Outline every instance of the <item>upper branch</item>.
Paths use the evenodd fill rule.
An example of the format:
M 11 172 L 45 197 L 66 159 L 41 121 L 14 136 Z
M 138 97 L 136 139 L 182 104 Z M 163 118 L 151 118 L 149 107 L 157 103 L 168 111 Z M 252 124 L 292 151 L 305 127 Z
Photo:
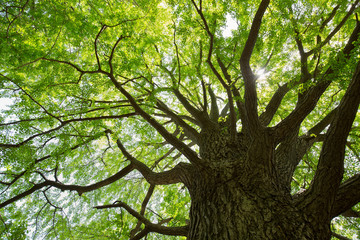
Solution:
M 178 69 L 178 85 L 180 84 L 181 78 L 181 73 L 180 60 L 178 47 L 176 41 L 176 25 L 174 21 L 174 27 L 173 42 L 174 43 L 176 52 Z
M 209 26 L 206 20 L 204 14 L 203 16 L 202 7 L 201 0 L 200 1 L 200 8 L 197 6 L 194 0 L 191 0 L 195 8 L 202 20 L 204 24 L 204 27 L 207 33 L 210 37 L 213 37 L 213 35 L 210 30 Z
M 342 20 L 335 28 L 326 38 L 325 40 L 321 42 L 313 49 L 306 53 L 306 56 L 310 56 L 312 54 L 317 50 L 321 48 L 327 44 L 328 43 L 329 43 L 332 38 L 342 27 L 353 13 L 355 11 L 356 7 L 360 1 L 360 0 L 356 0 L 351 6 L 351 7 L 348 12 L 344 17 Z M 335 13 L 337 9 L 337 7 L 335 7 L 332 13 L 329 18 L 330 20 L 334 14 L 335 16 Z M 322 25 L 321 27 L 325 26 L 327 24 L 326 20 Z
M 110 67 L 110 74 L 113 74 L 113 67 L 112 62 L 114 55 L 115 50 L 120 41 L 125 38 L 129 37 L 130 36 L 120 36 L 117 40 L 112 49 L 111 52 L 108 62 L 108 63 Z M 98 62 L 99 65 L 101 63 Z M 100 65 L 99 66 L 100 69 Z
M 308 61 L 308 55 L 306 54 L 305 53 L 303 45 L 299 35 L 301 34 L 296 30 L 295 33 L 296 33 L 295 40 L 298 47 L 299 53 L 300 54 L 301 68 L 302 77 L 300 82 L 304 83 L 305 82 L 311 78 L 311 74 L 309 72 L 308 68 L 308 64 L 307 59 Z
M 201 18 L 204 25 L 204 27 L 210 39 L 209 40 L 209 50 L 206 62 L 207 62 L 210 67 L 210 68 L 226 91 L 229 100 L 230 112 L 230 130 L 231 138 L 234 140 L 236 137 L 236 116 L 234 107 L 233 102 L 233 98 L 231 90 L 231 86 L 228 85 L 220 74 L 216 69 L 211 59 L 213 51 L 214 45 L 214 39 L 215 39 L 214 35 L 211 31 L 207 21 L 202 11 L 202 4 L 200 0 L 200 7 L 198 7 L 194 1 L 195 0 L 191 0 L 196 10 Z M 218 62 L 223 72 L 226 79 L 228 80 L 229 84 L 231 84 L 231 81 L 230 76 L 221 60 L 218 57 Z
M 208 119 L 206 114 L 203 112 L 194 107 L 186 98 L 178 89 L 174 89 L 173 91 L 175 95 L 188 112 L 201 124 L 201 128 L 202 127 L 208 124 L 209 124 L 209 119 Z
M 328 114 L 318 123 L 308 131 L 308 135 L 314 134 L 317 135 L 321 133 L 332 121 L 333 120 L 336 113 L 338 109 L 339 108 L 336 108 L 333 110 Z
M 201 165 L 202 161 L 198 156 L 196 152 L 195 152 L 184 143 L 178 139 L 170 133 L 158 122 L 151 116 L 142 109 L 130 93 L 125 90 L 120 83 L 116 80 L 114 76 L 110 74 L 107 74 L 110 79 L 118 90 L 127 98 L 134 109 L 136 113 L 137 113 L 161 134 L 165 139 L 166 140 L 180 151 L 191 162 L 196 164 Z
M 335 71 L 331 66 L 325 73 L 322 80 L 315 86 L 309 89 L 304 95 L 298 103 L 295 109 L 283 120 L 275 127 L 276 132 L 277 136 L 277 141 L 281 141 L 290 133 L 299 126 L 306 117 L 316 106 L 318 101 L 329 85 L 332 82 L 324 78 Z M 360 24 L 358 23 L 352 33 L 350 37 L 348 42 L 344 48 L 338 55 L 339 56 L 343 55 L 347 60 L 350 56 L 350 52 L 355 48 L 354 42 L 359 38 L 360 28 Z M 340 58 L 338 56 L 338 61 Z
M 192 127 L 183 120 L 180 116 L 176 114 L 167 107 L 166 104 L 159 100 L 156 101 L 158 102 L 157 104 L 158 108 L 162 111 L 168 116 L 178 125 L 183 128 L 185 135 L 189 137 L 190 139 L 196 143 L 198 143 L 199 135 L 199 133 Z
M 359 107 L 360 101 L 360 61 L 359 61 L 349 86 L 344 96 L 341 101 L 334 118 L 327 132 L 327 136 L 324 142 L 320 155 L 318 166 L 311 186 L 309 190 L 309 198 L 315 198 L 318 200 L 313 202 L 314 206 L 318 204 L 324 204 L 326 198 L 326 203 L 325 207 L 331 208 L 334 199 L 343 176 L 344 166 L 344 161 L 346 141 Z
M 101 69 L 101 64 L 98 53 L 98 49 L 97 45 L 98 39 L 100 36 L 100 34 L 108 27 L 105 25 L 103 25 L 97 35 L 94 41 L 94 46 L 95 54 L 97 62 L 99 72 Z
M 211 101 L 210 115 L 210 119 L 215 122 L 217 122 L 219 117 L 219 111 L 218 106 L 216 100 L 216 96 L 211 88 L 211 84 L 210 86 L 209 84 L 208 89 Z
M 206 114 L 198 109 L 192 105 L 180 91 L 176 86 L 173 90 L 173 92 L 177 98 L 180 102 L 191 115 L 193 117 L 202 125 L 199 127 L 203 127 L 203 126 L 208 124 L 209 123 L 209 119 L 208 119 Z M 168 73 L 174 84 L 175 86 L 176 80 L 174 74 L 164 66 L 160 65 L 161 69 L 162 69 L 167 73 Z
M 236 129 L 236 123 L 237 121 L 233 98 L 232 94 L 237 91 L 237 90 L 234 85 L 234 84 L 231 79 L 231 77 L 228 72 L 226 67 L 220 58 L 217 58 L 218 63 L 229 85 L 225 84 L 227 83 L 222 83 L 223 85 L 226 89 L 228 97 L 229 102 L 230 116 L 230 127 L 231 131 L 230 132 L 233 139 L 235 139 L 237 130 Z
M 260 123 L 258 118 L 257 109 L 257 98 L 256 87 L 255 83 L 256 77 L 252 71 L 250 65 L 250 60 L 259 32 L 263 16 L 271 0 L 262 0 L 253 20 L 249 35 L 240 59 L 240 66 L 242 74 L 244 79 L 245 87 L 245 106 L 249 120 L 249 122 L 251 129 L 256 130 L 260 127 Z

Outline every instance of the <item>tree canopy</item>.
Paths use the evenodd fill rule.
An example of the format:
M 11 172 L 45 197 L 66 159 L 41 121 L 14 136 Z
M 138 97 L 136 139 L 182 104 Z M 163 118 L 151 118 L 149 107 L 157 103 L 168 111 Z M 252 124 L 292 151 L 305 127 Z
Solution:
M 0 237 L 10 239 L 142 239 L 185 239 L 191 227 L 189 213 L 195 194 L 191 193 L 193 179 L 182 173 L 193 171 L 200 176 L 203 170 L 214 174 L 221 183 L 228 181 L 235 175 L 250 189 L 271 189 L 271 194 L 288 194 L 296 206 L 306 212 L 323 211 L 327 214 L 310 215 L 320 222 L 330 218 L 332 235 L 339 239 L 360 237 L 360 146 L 359 123 L 360 82 L 359 45 L 360 22 L 358 18 L 359 1 L 333 0 L 228 1 L 224 0 L 136 0 L 132 1 L 60 0 L 9 0 L 0 2 L 0 101 L 7 102 L 0 110 Z M 276 178 L 276 185 L 273 189 L 265 184 Z

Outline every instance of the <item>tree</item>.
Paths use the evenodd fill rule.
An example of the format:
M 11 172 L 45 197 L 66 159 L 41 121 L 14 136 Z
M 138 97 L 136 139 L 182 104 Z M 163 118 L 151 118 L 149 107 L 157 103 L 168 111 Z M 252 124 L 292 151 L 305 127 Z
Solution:
M 0 71 L 2 100 L 10 101 L 9 106 L 1 108 L 0 141 L 1 155 L 0 204 L 1 236 L 11 239 L 27 236 L 36 239 L 139 239 L 164 235 L 162 239 L 186 238 L 190 240 L 215 239 L 329 239 L 333 236 L 341 240 L 360 233 L 358 225 L 360 193 L 359 117 L 360 85 L 359 41 L 360 23 L 358 19 L 359 1 L 290 0 L 272 1 L 216 1 L 188 0 L 86 1 L 78 0 L 60 1 L 11 0 L 1 3 L 1 54 Z M 347 217 L 354 217 L 352 231 L 339 234 L 336 226 L 348 224 Z

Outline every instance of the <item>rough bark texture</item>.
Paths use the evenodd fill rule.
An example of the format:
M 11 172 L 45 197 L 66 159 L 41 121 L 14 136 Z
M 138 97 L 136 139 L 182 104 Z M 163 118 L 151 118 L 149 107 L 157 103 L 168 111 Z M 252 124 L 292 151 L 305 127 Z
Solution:
M 210 167 L 216 162 L 216 168 L 211 167 L 204 169 L 192 169 L 189 173 L 189 180 L 186 184 L 191 195 L 192 203 L 190 215 L 190 228 L 188 240 L 217 239 L 231 240 L 240 239 L 316 239 L 317 232 L 313 227 L 302 210 L 296 208 L 289 193 L 284 191 L 277 191 L 278 185 L 277 178 L 269 174 L 272 170 L 271 166 L 262 163 L 267 161 L 271 162 L 273 158 L 272 151 L 267 147 L 271 142 L 267 132 L 263 132 L 264 136 L 259 136 L 259 140 L 244 139 L 240 134 L 236 143 L 227 143 L 227 138 L 222 138 L 220 134 L 205 133 L 208 147 L 206 152 L 202 157 L 206 156 Z M 249 164 L 249 158 L 255 160 Z M 238 155 L 234 153 L 237 148 Z

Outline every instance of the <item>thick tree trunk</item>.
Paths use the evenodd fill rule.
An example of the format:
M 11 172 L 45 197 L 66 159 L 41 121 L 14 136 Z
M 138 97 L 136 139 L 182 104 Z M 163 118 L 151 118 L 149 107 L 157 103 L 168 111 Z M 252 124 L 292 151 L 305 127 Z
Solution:
M 273 148 L 271 138 L 264 135 L 257 141 L 245 140 L 239 136 L 236 143 L 229 143 L 224 137 L 211 135 L 205 136 L 209 144 L 202 145 L 203 151 L 202 158 L 206 157 L 209 165 L 190 170 L 191 174 L 187 178 L 186 184 L 191 195 L 192 203 L 190 214 L 190 227 L 188 240 L 197 240 L 214 239 L 218 240 L 265 239 L 275 240 L 288 239 L 294 240 L 301 239 L 330 239 L 329 224 L 317 224 L 312 221 L 313 217 L 296 207 L 289 192 L 283 191 L 281 187 L 271 164 L 265 162 L 273 162 Z M 259 159 L 264 157 L 269 159 Z
M 191 191 L 192 204 L 190 215 L 190 229 L 188 239 L 193 240 L 213 239 L 220 240 L 259 239 L 263 240 L 266 239 L 316 239 L 312 225 L 303 213 L 295 208 L 287 198 L 279 196 L 274 196 L 264 193 L 262 196 L 255 192 L 248 192 L 243 189 L 239 182 L 233 180 L 223 183 L 218 182 L 214 179 L 205 179 L 202 173 L 196 181 L 196 186 Z

